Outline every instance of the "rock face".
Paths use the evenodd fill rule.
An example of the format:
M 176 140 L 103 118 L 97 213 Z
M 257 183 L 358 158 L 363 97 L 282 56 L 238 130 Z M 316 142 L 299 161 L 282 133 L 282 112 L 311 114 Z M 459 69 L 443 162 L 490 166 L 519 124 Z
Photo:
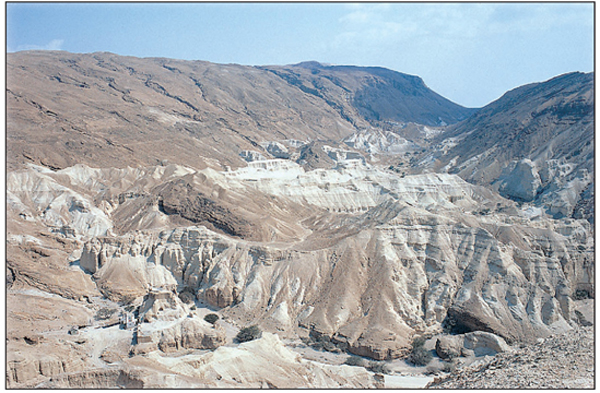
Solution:
M 70 357 L 71 354 L 63 352 L 55 353 L 57 347 L 43 345 L 36 348 L 39 352 L 37 357 L 32 357 L 21 353 L 13 347 L 9 353 L 7 360 L 7 383 L 11 386 L 22 386 L 33 381 L 42 379 L 52 378 L 64 373 L 70 373 L 83 370 L 85 366 L 83 361 L 76 357 Z
M 507 177 L 501 184 L 499 189 L 501 193 L 506 195 L 512 199 L 530 202 L 536 197 L 542 183 L 536 167 L 530 160 L 524 159 L 517 163 L 515 167 Z
M 435 349 L 438 356 L 443 359 L 448 360 L 456 358 L 462 355 L 462 344 L 461 340 L 457 337 L 451 336 L 444 336 L 436 339 Z
M 171 327 L 152 334 L 157 337 L 158 348 L 165 353 L 173 352 L 182 349 L 215 349 L 225 343 L 225 333 L 222 328 L 214 327 L 202 320 L 197 318 L 189 318 Z
M 144 379 L 144 373 L 116 368 L 110 369 L 98 369 L 88 370 L 81 372 L 62 375 L 42 384 L 38 387 L 49 389 L 98 389 L 117 388 L 140 389 L 145 387 Z

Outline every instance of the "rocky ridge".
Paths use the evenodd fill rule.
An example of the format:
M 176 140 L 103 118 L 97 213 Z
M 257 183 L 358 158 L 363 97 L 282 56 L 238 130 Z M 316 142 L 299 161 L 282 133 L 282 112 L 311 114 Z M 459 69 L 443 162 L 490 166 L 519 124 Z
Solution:
M 437 125 L 442 118 L 448 125 L 465 117 L 473 111 L 455 104 L 429 90 L 419 78 L 384 69 L 351 67 L 344 68 L 317 66 L 322 75 L 315 75 L 302 65 L 279 68 L 216 64 L 200 61 L 186 61 L 160 58 L 142 59 L 106 53 L 79 54 L 45 51 L 14 52 L 7 56 L 8 166 L 14 168 L 24 163 L 32 163 L 58 169 L 82 163 L 94 167 L 148 166 L 166 161 L 200 169 L 207 166 L 219 169 L 244 166 L 241 151 L 257 150 L 268 158 L 272 158 L 261 142 L 290 140 L 307 141 L 323 140 L 337 141 L 361 129 L 368 128 L 372 117 L 364 114 L 364 108 L 385 112 L 375 117 L 403 123 L 418 122 Z M 417 112 L 409 110 L 412 102 L 420 108 Z

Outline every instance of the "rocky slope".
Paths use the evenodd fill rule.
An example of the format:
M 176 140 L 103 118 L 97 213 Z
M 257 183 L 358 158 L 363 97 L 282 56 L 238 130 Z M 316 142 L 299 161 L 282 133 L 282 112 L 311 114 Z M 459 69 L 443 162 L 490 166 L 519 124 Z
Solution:
M 514 351 L 500 354 L 489 360 L 464 368 L 453 374 L 436 380 L 428 385 L 427 388 L 442 389 L 593 389 L 595 385 L 595 375 L 594 358 L 590 355 L 594 350 L 594 335 L 593 328 L 588 327 L 577 329 L 566 334 L 554 335 L 543 339 L 539 339 L 537 343 Z
M 439 352 L 483 356 L 566 331 L 594 319 L 579 305 L 594 299 L 593 168 L 589 104 L 589 75 L 574 74 L 515 90 L 467 120 L 446 127 L 471 113 L 428 90 L 419 78 L 377 68 L 343 67 L 306 63 L 290 66 L 249 67 L 162 59 L 135 59 L 103 53 L 81 55 L 58 52 L 11 53 L 8 59 L 7 289 L 7 382 L 9 387 L 88 388 L 327 387 L 404 387 L 401 374 L 384 377 L 362 368 L 304 359 L 294 343 L 321 340 L 331 352 L 399 363 L 411 352 L 416 337 L 439 337 Z M 233 338 L 243 326 L 257 325 L 265 332 L 260 340 L 240 344 Z M 512 116 L 524 126 L 515 128 L 521 144 L 513 150 L 509 133 L 495 131 Z M 220 317 L 214 325 L 203 320 L 209 312 Z M 478 139 L 492 140 L 496 145 L 484 149 Z M 120 319 L 133 322 L 132 328 L 120 328 Z
M 321 98 L 351 123 L 356 124 L 356 119 L 363 118 L 369 121 L 411 122 L 431 126 L 451 124 L 464 119 L 477 110 L 462 107 L 431 91 L 419 77 L 400 73 L 379 67 L 365 67 L 324 65 L 317 62 L 304 62 L 295 65 L 285 66 L 272 66 L 260 67 L 279 76 L 293 85 L 297 86 L 303 91 Z
M 76 54 L 44 51 L 11 53 L 7 56 L 8 158 L 9 167 L 31 162 L 53 168 L 63 168 L 81 163 L 97 167 L 123 167 L 127 165 L 154 165 L 165 160 L 200 169 L 206 166 L 222 169 L 226 166 L 239 167 L 245 162 L 238 156 L 244 150 L 257 150 L 270 157 L 260 143 L 276 140 L 338 140 L 368 126 L 371 119 L 406 122 L 415 121 L 426 124 L 453 123 L 473 112 L 447 100 L 428 89 L 419 78 L 379 68 L 337 67 L 314 66 L 323 76 L 315 76 L 305 64 L 284 68 L 222 65 L 199 61 L 185 61 L 161 58 L 141 59 L 108 53 Z
M 499 99 L 483 108 L 467 120 L 451 126 L 434 140 L 430 163 L 435 161 L 435 167 L 449 173 L 455 173 L 473 183 L 489 186 L 507 197 L 517 201 L 532 202 L 556 218 L 576 216 L 593 220 L 594 157 L 594 104 L 593 73 L 569 73 L 544 82 L 523 86 L 510 91 Z
M 326 334 L 348 343 L 354 353 L 384 359 L 406 355 L 414 332 L 439 332 L 445 324 L 460 324 L 457 329 L 490 331 L 510 341 L 524 341 L 567 327 L 574 313 L 570 299 L 579 291 L 593 292 L 593 246 L 587 221 L 554 221 L 538 217 L 534 220 L 512 202 L 483 188 L 465 182 L 455 175 L 417 175 L 404 178 L 353 162 L 337 169 L 305 172 L 302 167 L 285 159 L 255 163 L 237 171 L 221 173 L 209 169 L 192 173 L 182 167 L 154 168 L 136 172 L 137 179 L 128 170 L 112 171 L 111 184 L 124 187 L 107 194 L 107 185 L 91 169 L 81 166 L 54 172 L 34 168 L 15 172 L 9 183 L 10 215 L 41 222 L 73 239 L 95 236 L 85 244 L 77 263 L 92 276 L 97 288 L 110 299 L 119 300 L 144 296 L 148 287 L 173 287 L 178 292 L 190 290 L 196 297 L 237 320 L 292 331 L 298 327 Z M 210 183 L 240 195 L 268 194 L 283 206 L 312 206 L 313 214 L 296 223 L 295 240 L 260 243 L 224 231 L 220 234 L 203 227 L 181 227 L 181 223 L 170 223 L 170 217 L 188 214 L 160 211 L 160 198 L 148 199 L 143 196 L 162 187 L 146 178 L 150 172 L 157 183 L 171 184 L 189 176 L 210 179 Z M 145 231 L 119 236 L 111 232 L 121 215 L 108 213 L 115 218 L 99 228 L 85 219 L 86 226 L 66 225 L 62 222 L 79 222 L 86 205 L 116 193 L 144 200 L 145 210 L 138 210 L 135 227 L 149 221 Z M 131 199 L 112 199 L 111 213 L 118 212 Z M 21 183 L 40 183 L 46 186 L 25 192 L 17 188 Z M 59 182 L 87 192 L 85 196 L 59 186 Z M 485 209 L 495 212 L 493 216 L 480 213 Z M 59 190 L 54 196 L 47 189 Z

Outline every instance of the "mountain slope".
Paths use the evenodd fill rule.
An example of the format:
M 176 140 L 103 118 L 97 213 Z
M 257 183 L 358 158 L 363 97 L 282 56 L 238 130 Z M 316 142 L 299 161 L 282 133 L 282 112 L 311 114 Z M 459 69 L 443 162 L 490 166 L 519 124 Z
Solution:
M 343 117 L 354 123 L 362 118 L 370 122 L 378 121 L 411 122 L 430 126 L 451 124 L 466 118 L 476 110 L 460 106 L 446 99 L 429 89 L 421 78 L 378 67 L 334 66 L 329 66 L 314 62 L 306 62 L 288 66 L 267 66 L 261 68 L 272 72 L 294 85 L 298 86 L 304 91 L 322 98 L 333 108 L 339 111 Z
M 314 78 L 305 66 L 292 67 L 295 76 L 281 78 L 291 72 L 257 67 L 155 58 L 142 59 L 105 53 L 34 52 L 10 53 L 7 57 L 8 159 L 9 169 L 30 161 L 51 168 L 62 168 L 80 163 L 96 166 L 156 165 L 164 160 L 197 168 L 209 166 L 219 169 L 244 166 L 244 161 L 239 155 L 244 151 L 255 151 L 270 157 L 261 143 L 272 141 L 299 140 L 340 140 L 369 125 L 371 120 L 439 122 L 439 117 L 450 123 L 467 115 L 470 111 L 446 100 L 427 89 L 420 79 L 383 69 L 340 67 L 322 71 L 325 77 Z M 407 97 L 421 97 L 416 112 L 407 103 Z M 356 96 L 346 101 L 342 93 Z
M 473 183 L 490 186 L 508 197 L 518 201 L 534 202 L 548 207 L 548 213 L 557 217 L 571 216 L 575 214 L 588 218 L 593 216 L 588 204 L 593 190 L 594 122 L 594 106 L 593 73 L 569 73 L 546 81 L 516 88 L 482 109 L 467 120 L 451 126 L 437 138 L 430 154 L 438 160 L 435 167 L 456 174 Z M 573 209 L 579 203 L 583 211 Z

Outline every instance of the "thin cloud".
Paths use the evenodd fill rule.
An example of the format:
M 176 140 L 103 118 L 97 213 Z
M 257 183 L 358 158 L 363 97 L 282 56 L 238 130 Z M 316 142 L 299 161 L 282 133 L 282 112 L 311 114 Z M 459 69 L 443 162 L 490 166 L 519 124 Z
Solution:
M 330 58 L 347 63 L 378 65 L 423 77 L 430 87 L 444 95 L 466 106 L 480 106 L 496 98 L 507 90 L 520 84 L 545 79 L 560 73 L 593 68 L 593 4 L 537 3 L 446 3 L 442 4 L 386 3 L 386 7 L 362 3 L 349 5 L 337 19 L 336 33 L 324 43 Z
M 62 50 L 64 42 L 64 40 L 62 39 L 52 39 L 48 44 L 40 46 L 41 45 L 21 45 L 16 48 L 16 51 L 31 50 L 52 50 L 50 51 Z

